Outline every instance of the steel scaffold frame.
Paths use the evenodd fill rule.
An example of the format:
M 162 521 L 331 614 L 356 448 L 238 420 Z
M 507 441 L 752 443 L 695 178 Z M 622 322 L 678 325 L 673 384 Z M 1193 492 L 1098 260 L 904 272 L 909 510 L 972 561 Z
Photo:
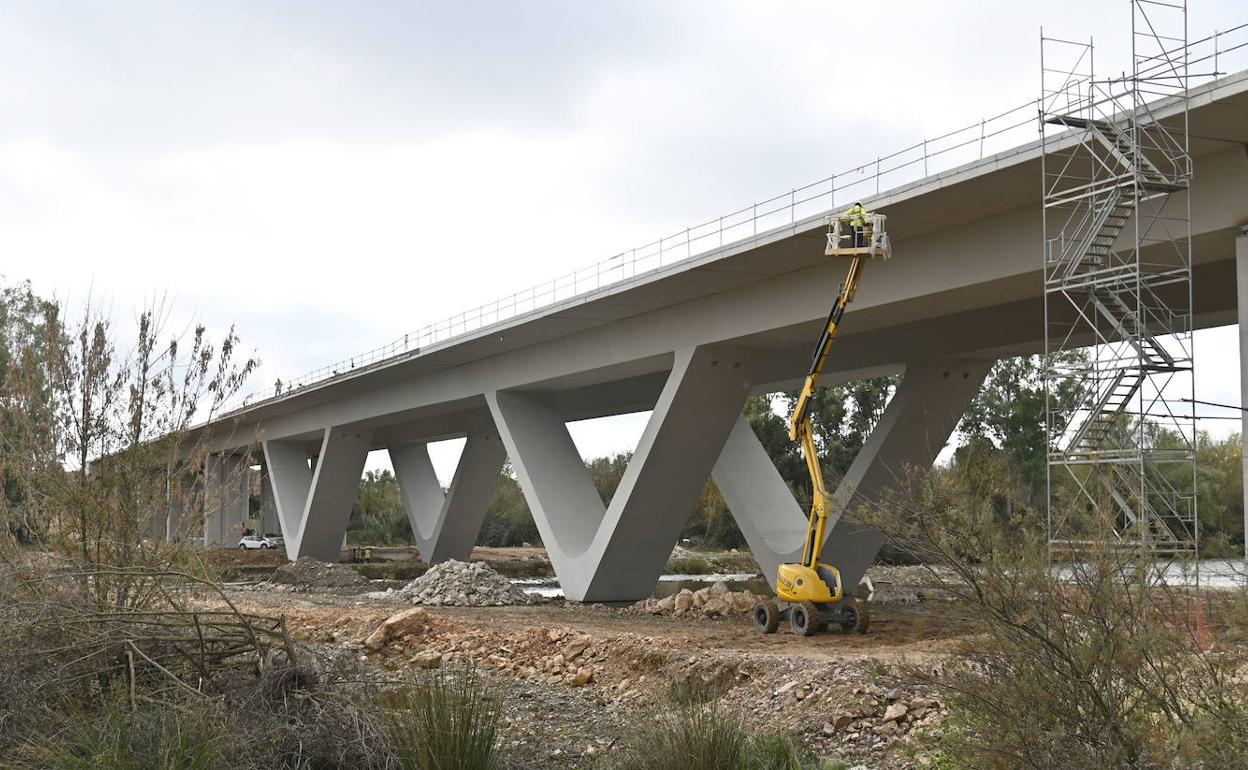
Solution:
M 1132 71 L 1117 78 L 1096 79 L 1092 44 L 1041 36 L 1042 91 L 1038 116 L 1042 147 L 1045 343 L 1048 455 L 1048 531 L 1053 558 L 1071 558 L 1085 548 L 1110 546 L 1139 547 L 1167 558 L 1194 558 L 1199 537 L 1196 501 L 1192 285 L 1189 188 L 1192 174 L 1188 128 L 1187 3 L 1132 0 Z M 1169 102 L 1164 118 L 1156 109 L 1159 98 Z

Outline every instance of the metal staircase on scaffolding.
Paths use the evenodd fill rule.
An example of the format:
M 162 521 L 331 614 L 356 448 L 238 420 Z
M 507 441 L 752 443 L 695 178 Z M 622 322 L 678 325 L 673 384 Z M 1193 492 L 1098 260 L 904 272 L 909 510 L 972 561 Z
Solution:
M 1049 539 L 1052 552 L 1060 557 L 1103 544 L 1146 548 L 1163 555 L 1195 555 L 1197 547 L 1194 451 L 1190 222 L 1187 194 L 1191 176 L 1186 107 L 1186 10 L 1179 4 L 1132 0 L 1133 73 L 1104 81 L 1094 77 L 1092 45 L 1042 37 L 1043 90 L 1040 115 L 1044 185 L 1044 265 L 1049 454 Z M 1083 518 L 1077 514 L 1088 510 L 1105 515 Z M 1169 97 L 1169 104 L 1154 104 L 1156 97 Z

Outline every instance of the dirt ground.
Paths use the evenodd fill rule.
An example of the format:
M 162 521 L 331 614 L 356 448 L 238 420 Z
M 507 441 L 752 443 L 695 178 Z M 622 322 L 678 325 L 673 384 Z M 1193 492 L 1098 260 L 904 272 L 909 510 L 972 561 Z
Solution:
M 937 696 L 911 680 L 907 666 L 931 666 L 971 631 L 947 602 L 873 602 L 868 634 L 824 633 L 808 639 L 785 633 L 761 635 L 753 629 L 746 614 L 717 618 L 649 615 L 639 609 L 555 603 L 502 607 L 426 607 L 422 629 L 372 648 L 363 642 L 389 618 L 412 607 L 392 598 L 270 590 L 238 585 L 228 592 L 240 609 L 267 615 L 282 614 L 297 641 L 353 655 L 388 676 L 411 670 L 470 662 L 504 703 L 504 743 L 508 768 L 582 768 L 629 735 L 629 725 L 671 706 L 679 691 L 706 690 L 724 707 L 755 728 L 793 733 L 821 757 L 856 768 L 913 767 L 925 731 L 938 729 L 943 709 Z M 495 558 L 514 559 L 508 550 Z M 900 709 L 903 717 L 884 718 Z

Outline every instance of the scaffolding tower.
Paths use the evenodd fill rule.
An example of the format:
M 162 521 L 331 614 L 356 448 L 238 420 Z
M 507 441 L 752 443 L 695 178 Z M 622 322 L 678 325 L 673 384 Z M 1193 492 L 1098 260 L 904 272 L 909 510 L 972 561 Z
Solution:
M 1192 274 L 1189 187 L 1193 169 L 1189 152 L 1187 11 L 1185 2 L 1131 0 L 1132 70 L 1117 77 L 1096 78 L 1092 44 L 1041 36 L 1042 93 L 1039 111 L 1043 185 L 1043 247 L 1048 457 L 1048 527 L 1052 557 L 1072 558 L 1089 547 L 1137 547 L 1170 559 L 1195 556 L 1198 543 L 1196 500 Z

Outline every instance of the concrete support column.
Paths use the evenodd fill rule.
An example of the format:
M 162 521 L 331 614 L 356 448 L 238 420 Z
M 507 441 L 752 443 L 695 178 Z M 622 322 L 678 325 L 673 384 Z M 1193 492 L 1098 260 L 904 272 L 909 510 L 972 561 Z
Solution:
M 203 540 L 205 547 L 227 547 L 235 545 L 249 517 L 249 480 L 248 461 L 245 456 L 217 454 L 207 457 L 205 473 Z
M 180 489 L 180 475 L 176 474 L 168 481 L 166 497 L 167 514 L 165 518 L 166 529 L 164 534 L 166 541 L 175 542 L 181 538 L 181 531 L 184 502 L 187 496 L 184 489 Z
M 542 393 L 494 392 L 485 395 L 566 597 L 575 601 L 635 601 L 649 596 L 742 407 L 750 389 L 739 354 L 703 348 L 676 351 L 672 369 L 610 506 L 604 506 L 569 434 L 563 418 Z
M 165 538 L 171 542 L 182 542 L 188 538 L 194 538 L 203 524 L 196 520 L 195 512 L 200 509 L 204 488 L 202 473 L 180 466 L 169 479 L 166 487 L 168 514 L 166 521 Z
M 1238 314 L 1241 424 L 1241 438 L 1244 456 L 1243 469 L 1244 511 L 1244 558 L 1248 562 L 1248 412 L 1243 409 L 1248 406 L 1248 226 L 1242 226 L 1240 235 L 1236 239 L 1237 309 Z
M 309 465 L 304 441 L 264 441 L 263 448 L 288 558 L 307 556 L 330 562 L 337 560 L 352 508 L 357 495 L 360 479 L 371 445 L 371 431 L 342 427 L 332 427 L 324 430 L 314 471 Z
M 898 482 L 909 467 L 931 467 L 991 367 L 991 362 L 969 361 L 939 361 L 907 364 L 904 378 L 873 432 L 831 497 L 831 520 L 822 559 L 840 569 L 845 585 L 855 587 L 874 559 L 884 539 L 882 533 L 842 519 L 844 511 L 879 498 Z M 778 564 L 800 559 L 807 519 L 744 416 L 739 416 L 712 474 L 765 576 L 773 587 Z
M 167 474 L 165 469 L 161 468 L 150 471 L 148 475 L 148 485 L 152 493 L 153 501 L 152 510 L 146 524 L 147 537 L 158 539 L 163 539 L 167 538 L 170 514 Z M 164 505 L 156 505 L 158 499 Z
M 267 464 L 262 464 L 260 482 L 260 508 L 259 513 L 261 534 L 274 534 L 282 531 L 277 511 L 271 479 L 268 471 Z
M 450 487 L 444 493 L 437 478 L 425 443 L 397 445 L 388 450 L 421 557 L 431 564 L 451 559 L 466 560 L 471 553 L 506 458 L 506 451 L 497 432 L 491 429 L 472 432 L 468 436 Z

